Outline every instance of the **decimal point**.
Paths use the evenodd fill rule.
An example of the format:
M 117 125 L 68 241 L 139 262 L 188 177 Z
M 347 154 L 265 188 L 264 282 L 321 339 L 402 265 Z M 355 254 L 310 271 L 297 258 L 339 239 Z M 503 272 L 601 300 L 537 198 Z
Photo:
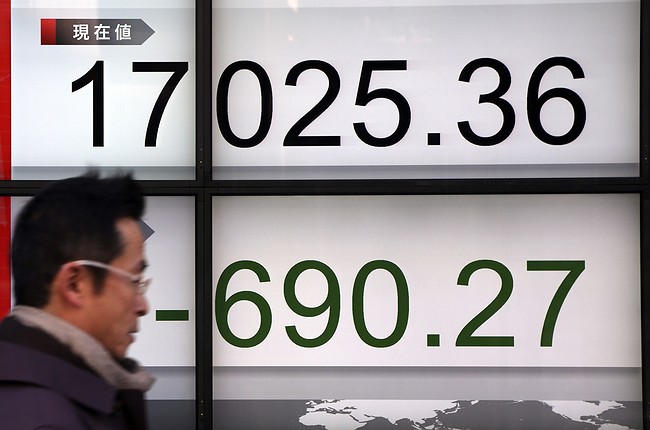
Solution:
M 430 347 L 439 347 L 440 345 L 440 335 L 438 334 L 428 334 L 427 337 L 427 346 Z
M 430 146 L 436 146 L 440 145 L 440 133 L 429 133 L 427 136 L 427 144 Z

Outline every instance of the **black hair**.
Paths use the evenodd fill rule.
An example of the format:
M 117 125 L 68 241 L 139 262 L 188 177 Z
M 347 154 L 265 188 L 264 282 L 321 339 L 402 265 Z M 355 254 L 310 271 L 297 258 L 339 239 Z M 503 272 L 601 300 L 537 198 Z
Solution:
M 139 220 L 144 213 L 145 201 L 139 185 L 129 174 L 103 178 L 93 171 L 84 175 L 54 182 L 31 199 L 20 212 L 15 225 L 12 243 L 12 268 L 14 280 L 14 297 L 16 305 L 25 305 L 42 308 L 49 302 L 51 283 L 62 265 L 75 260 L 86 259 L 109 263 L 123 252 L 123 244 L 116 226 L 117 221 L 124 218 Z M 98 289 L 105 273 L 101 270 L 92 272 Z

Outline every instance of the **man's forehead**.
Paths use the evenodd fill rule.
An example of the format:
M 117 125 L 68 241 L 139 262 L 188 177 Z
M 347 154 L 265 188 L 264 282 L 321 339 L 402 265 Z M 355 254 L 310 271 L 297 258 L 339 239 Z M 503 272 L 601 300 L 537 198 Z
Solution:
M 121 218 L 116 221 L 115 227 L 117 232 L 120 237 L 123 244 L 129 246 L 130 243 L 138 244 L 137 243 L 143 244 L 145 239 L 142 230 L 141 226 L 138 220 L 131 218 Z

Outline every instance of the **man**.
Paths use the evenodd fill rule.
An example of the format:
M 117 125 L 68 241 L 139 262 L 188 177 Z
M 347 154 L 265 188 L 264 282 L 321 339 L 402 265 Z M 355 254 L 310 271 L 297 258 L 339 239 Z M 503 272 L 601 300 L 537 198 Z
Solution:
M 15 226 L 12 247 L 15 307 L 0 325 L 0 428 L 6 430 L 57 429 L 61 430 L 146 429 L 143 394 L 153 384 L 153 378 L 125 355 L 134 335 L 138 328 L 138 318 L 146 314 L 149 307 L 143 294 L 149 282 L 142 274 L 146 266 L 142 233 L 139 222 L 144 210 L 144 199 L 136 182 L 129 175 L 102 179 L 92 174 L 56 182 L 31 199 L 21 211 Z

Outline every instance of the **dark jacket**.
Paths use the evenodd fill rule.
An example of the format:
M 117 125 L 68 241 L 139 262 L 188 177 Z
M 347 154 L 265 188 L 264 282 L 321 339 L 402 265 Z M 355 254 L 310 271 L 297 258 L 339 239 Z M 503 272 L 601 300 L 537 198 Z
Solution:
M 0 427 L 5 430 L 142 430 L 147 428 L 146 424 L 143 394 L 136 390 L 119 390 L 108 384 L 91 370 L 76 356 L 63 345 L 41 330 L 25 326 L 9 316 L 0 325 Z

